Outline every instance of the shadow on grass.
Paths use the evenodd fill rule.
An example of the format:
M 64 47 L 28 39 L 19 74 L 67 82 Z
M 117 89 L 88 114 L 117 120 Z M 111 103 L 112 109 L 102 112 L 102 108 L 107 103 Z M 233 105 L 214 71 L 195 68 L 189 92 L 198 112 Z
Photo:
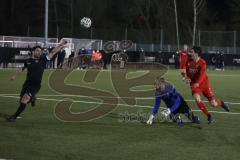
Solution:
M 184 122 L 184 125 L 182 126 L 177 125 L 175 122 L 156 122 L 152 124 L 153 126 L 160 125 L 161 127 L 165 127 L 170 128 L 168 127 L 172 128 L 177 127 L 175 128 L 180 128 L 185 129 L 183 128 L 188 129 L 190 128 L 201 129 L 199 130 L 203 129 L 203 125 L 201 124 L 195 124 L 191 122 Z M 140 122 L 146 124 L 147 126 L 146 122 Z
M 10 115 L 4 113 L 0 113 L 0 118 L 6 119 L 6 118 L 10 116 Z
M 155 126 L 160 125 L 161 127 L 165 126 L 163 127 L 173 127 L 186 128 L 190 128 L 203 129 L 203 124 L 197 124 L 190 122 L 184 122 L 184 125 L 183 126 L 179 126 L 174 122 L 170 122 L 162 121 L 160 122 L 155 122 L 151 125 Z M 132 124 L 136 123 L 135 124 L 139 123 L 137 124 L 142 124 L 148 126 L 150 126 L 146 124 L 147 120 L 145 116 L 139 118 L 138 120 L 128 121 L 121 120 L 121 118 L 123 118 L 121 114 L 115 113 L 111 113 L 106 116 L 107 117 L 115 119 L 119 119 L 121 121 L 118 123 L 123 123 L 128 124 L 132 123 Z

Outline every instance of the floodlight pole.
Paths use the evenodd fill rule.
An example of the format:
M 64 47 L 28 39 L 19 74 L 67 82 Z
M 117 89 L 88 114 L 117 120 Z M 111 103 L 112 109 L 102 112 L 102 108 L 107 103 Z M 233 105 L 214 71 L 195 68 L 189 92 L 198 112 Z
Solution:
M 194 11 L 193 9 L 194 15 L 194 19 L 193 30 L 193 34 L 192 45 L 195 45 L 196 32 L 197 24 L 197 16 L 200 12 L 201 10 L 204 6 L 206 2 L 206 0 L 193 0 L 193 7 Z
M 177 43 L 177 47 L 179 50 L 179 44 L 180 46 L 179 42 L 180 44 L 179 39 L 179 33 L 178 20 L 178 16 L 177 7 L 176 0 L 174 0 L 174 4 L 175 16 L 176 29 Z
M 197 23 L 196 25 L 197 21 L 197 1 L 195 0 L 193 1 L 194 15 L 194 20 L 193 33 L 192 45 L 194 46 L 195 44 L 196 31 L 196 27 Z
M 48 40 L 48 8 L 49 0 L 45 0 L 45 22 L 44 37 L 44 47 L 46 47 Z

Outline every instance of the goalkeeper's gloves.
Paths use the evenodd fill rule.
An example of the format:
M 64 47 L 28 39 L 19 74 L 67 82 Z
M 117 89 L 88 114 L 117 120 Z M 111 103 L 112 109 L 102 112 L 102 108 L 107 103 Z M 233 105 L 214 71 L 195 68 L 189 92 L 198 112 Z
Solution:
M 160 113 L 164 116 L 167 117 L 171 114 L 171 112 L 169 108 L 164 110 Z
M 148 120 L 147 123 L 147 124 L 151 125 L 155 117 L 154 115 L 151 115 Z

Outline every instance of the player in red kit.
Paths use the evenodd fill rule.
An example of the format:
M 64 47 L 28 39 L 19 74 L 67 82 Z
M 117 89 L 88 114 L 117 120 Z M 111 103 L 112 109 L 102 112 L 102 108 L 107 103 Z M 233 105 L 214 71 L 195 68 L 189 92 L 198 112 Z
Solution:
M 207 65 L 204 59 L 203 60 L 200 56 L 202 52 L 200 47 L 194 46 L 189 53 L 191 58 L 188 59 L 186 65 L 186 73 L 184 77 L 190 84 L 192 94 L 198 106 L 207 117 L 208 121 L 209 124 L 213 122 L 213 119 L 207 108 L 205 104 L 201 99 L 201 95 L 204 95 L 208 100 L 212 106 L 218 107 L 222 107 L 225 111 L 230 112 L 229 108 L 228 104 L 227 104 L 221 100 L 217 99 L 217 101 L 214 96 L 214 93 L 209 80 L 206 72 L 207 68 Z
M 185 77 L 186 73 L 186 66 L 188 59 L 189 54 L 188 51 L 188 46 L 185 44 L 183 48 L 183 50 L 177 51 L 177 53 L 179 56 L 179 64 L 180 72 L 183 77 Z

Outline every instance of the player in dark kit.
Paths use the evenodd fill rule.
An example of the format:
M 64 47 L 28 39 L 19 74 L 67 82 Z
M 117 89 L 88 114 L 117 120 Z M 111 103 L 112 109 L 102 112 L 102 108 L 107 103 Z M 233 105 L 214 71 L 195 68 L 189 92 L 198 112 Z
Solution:
M 196 116 L 193 113 L 184 99 L 181 95 L 181 94 L 177 92 L 173 85 L 172 85 L 166 81 L 162 78 L 157 78 L 155 81 L 155 86 L 156 90 L 155 95 L 155 103 L 152 112 L 152 114 L 147 122 L 147 124 L 152 124 L 153 121 L 156 117 L 158 111 L 161 104 L 161 100 L 163 100 L 165 103 L 167 107 L 167 109 L 162 111 L 161 113 L 166 117 L 168 117 L 169 116 L 171 120 L 177 123 L 178 125 L 183 126 L 183 123 L 179 115 L 180 114 L 184 114 L 192 123 L 196 123 L 198 124 L 200 123 L 200 119 Z
M 7 121 L 12 122 L 14 122 L 19 115 L 25 110 L 26 106 L 28 103 L 32 103 L 32 106 L 36 105 L 35 104 L 35 97 L 36 95 L 39 91 L 41 87 L 41 83 L 44 70 L 46 66 L 47 61 L 48 61 L 63 48 L 67 41 L 63 41 L 58 45 L 47 55 L 43 55 L 43 50 L 40 46 L 36 46 L 32 48 L 31 54 L 31 58 L 27 60 L 24 64 L 24 67 L 18 70 L 17 71 L 15 75 L 11 77 L 11 80 L 14 80 L 19 73 L 23 72 L 23 70 L 27 69 L 27 76 L 22 88 L 20 95 L 20 103 L 18 108 L 15 114 L 7 118 Z

